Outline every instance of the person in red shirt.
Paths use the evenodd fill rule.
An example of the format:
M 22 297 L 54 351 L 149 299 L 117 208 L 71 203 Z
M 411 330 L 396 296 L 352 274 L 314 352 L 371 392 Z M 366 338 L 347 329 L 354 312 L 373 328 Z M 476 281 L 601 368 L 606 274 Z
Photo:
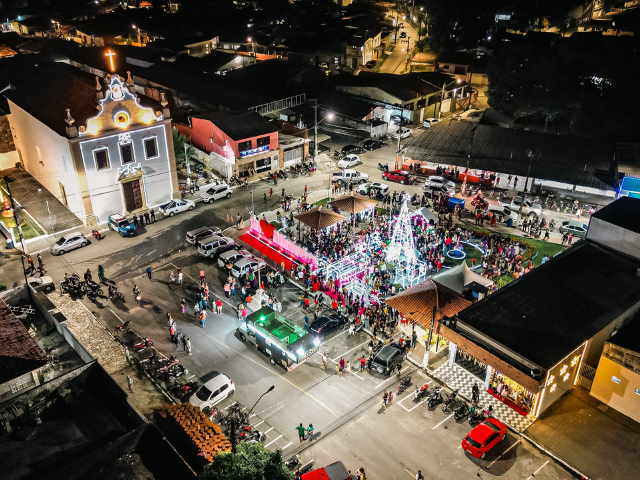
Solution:
M 332 310 L 335 311 L 336 311 L 338 307 L 338 304 L 334 299 L 331 304 Z
M 308 310 L 310 302 L 308 297 L 304 299 L 304 304 L 305 310 Z

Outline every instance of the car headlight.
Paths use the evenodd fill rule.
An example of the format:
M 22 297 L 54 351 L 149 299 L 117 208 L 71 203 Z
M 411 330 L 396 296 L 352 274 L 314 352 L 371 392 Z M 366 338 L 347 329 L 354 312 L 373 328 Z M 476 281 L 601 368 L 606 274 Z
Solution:
M 304 355 L 304 350 L 301 348 L 299 348 L 296 352 L 297 354 L 301 356 Z
M 316 337 L 313 342 L 313 343 L 315 346 L 319 346 L 320 342 L 320 339 Z

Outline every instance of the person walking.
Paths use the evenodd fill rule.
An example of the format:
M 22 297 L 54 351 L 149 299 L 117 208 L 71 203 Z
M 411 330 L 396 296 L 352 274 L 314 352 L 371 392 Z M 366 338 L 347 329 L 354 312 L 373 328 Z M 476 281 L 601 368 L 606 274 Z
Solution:
M 30 274 L 34 272 L 35 269 L 32 257 L 29 255 L 27 255 L 28 269 L 28 270 Z
M 179 269 L 178 276 L 178 285 L 182 287 L 183 285 L 183 274 Z
M 125 354 L 127 362 L 128 363 L 130 363 L 130 352 L 127 346 L 125 349 Z
M 187 351 L 186 340 L 187 340 L 185 336 L 182 337 L 183 351 L 187 352 L 185 351 Z
M 127 374 L 127 379 L 128 387 L 130 392 L 133 392 L 132 386 L 133 382 L 133 379 L 128 375 Z
M 303 426 L 301 422 L 299 425 L 300 426 L 295 427 L 295 428 L 298 432 L 300 443 L 302 443 L 305 439 L 305 433 L 306 429 Z
M 222 314 L 222 301 L 219 297 L 216 302 L 216 306 L 217 312 L 218 314 Z
M 385 410 L 388 410 L 387 404 L 388 400 L 388 392 L 385 390 L 383 394 L 382 401 L 382 405 L 384 406 Z
M 323 352 L 322 356 L 322 360 L 323 366 L 325 370 L 325 372 L 327 372 L 327 368 L 328 358 L 325 352 L 324 354 Z
M 149 265 L 146 269 L 146 272 L 148 276 L 148 280 L 149 278 L 151 281 L 152 276 L 151 278 L 152 271 L 150 266 Z
M 40 272 L 40 276 L 44 274 L 44 264 L 41 256 L 40 253 L 37 254 L 38 268 Z
M 274 189 L 270 188 L 269 193 L 269 199 L 271 199 L 273 194 L 273 190 Z
M 393 393 L 391 390 L 388 395 L 388 406 L 390 406 L 392 405 L 393 397 Z
M 228 299 L 230 296 L 231 287 L 230 285 L 227 281 L 224 285 L 223 289 L 224 289 L 225 295 Z
M 313 438 L 314 427 L 313 424 L 310 423 L 307 429 L 307 432 L 310 443 L 311 442 Z
M 341 357 L 340 361 L 339 362 L 339 367 L 341 372 L 343 372 L 345 367 L 345 362 L 344 357 Z
M 190 340 L 190 338 L 187 338 L 186 345 L 187 351 L 189 356 L 193 355 L 192 354 L 192 348 Z
M 200 310 L 201 310 L 199 301 L 198 303 L 197 301 L 194 306 L 194 319 L 197 320 L 200 318 Z
M 149 213 L 150 213 L 150 216 L 153 223 L 155 223 L 155 212 L 153 208 L 152 208 Z
M 104 269 L 102 265 L 99 265 L 98 268 L 98 274 L 100 282 L 104 282 L 105 278 L 105 273 Z
M 206 318 L 207 314 L 206 311 L 202 310 L 200 313 L 200 317 L 202 329 L 203 328 L 205 327 Z
M 149 212 L 146 212 L 144 215 L 145 220 L 146 224 L 150 224 L 151 223 L 150 219 L 150 215 Z
M 264 192 L 263 196 L 264 194 L 263 200 L 264 198 L 264 202 L 266 205 L 267 199 L 266 192 Z
M 183 314 L 186 314 L 186 300 L 183 298 L 181 301 L 181 309 Z
M 412 333 L 411 340 L 411 348 L 414 349 L 416 348 L 417 340 L 417 334 L 414 330 Z
M 425 477 L 422 475 L 421 470 L 418 470 L 418 471 L 415 477 L 415 480 L 424 480 Z

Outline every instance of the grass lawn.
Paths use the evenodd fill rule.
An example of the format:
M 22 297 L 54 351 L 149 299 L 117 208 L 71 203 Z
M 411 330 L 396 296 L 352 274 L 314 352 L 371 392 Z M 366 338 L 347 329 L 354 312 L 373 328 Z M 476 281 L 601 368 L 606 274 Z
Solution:
M 481 251 L 468 244 L 461 243 L 463 249 L 466 254 L 465 260 L 468 266 L 471 267 L 473 258 L 477 259 L 476 260 L 476 265 L 480 265 L 482 263 L 481 260 L 482 255 Z M 453 259 L 445 255 L 445 259 L 444 266 L 451 268 L 460 265 L 463 260 L 459 260 Z
M 312 204 L 312 205 L 317 206 L 326 206 L 327 203 L 332 200 L 332 199 L 328 198 L 324 198 Z
M 27 222 L 22 225 L 22 230 L 25 240 L 33 238 L 38 237 L 45 234 L 45 232 L 37 226 L 29 216 L 23 213 L 18 215 L 22 216 L 25 220 Z M 4 225 L 7 229 L 13 229 L 14 235 L 17 241 L 19 241 L 19 234 L 14 221 L 13 217 L 0 217 L 0 220 Z

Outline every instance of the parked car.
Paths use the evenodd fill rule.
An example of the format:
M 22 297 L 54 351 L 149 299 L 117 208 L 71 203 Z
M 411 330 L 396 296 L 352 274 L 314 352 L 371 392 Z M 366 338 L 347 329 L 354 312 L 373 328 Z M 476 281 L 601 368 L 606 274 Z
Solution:
M 135 235 L 137 231 L 136 227 L 132 224 L 123 216 L 119 214 L 113 214 L 108 217 L 108 221 L 107 221 L 109 229 L 113 231 L 117 231 L 122 237 Z
M 396 170 L 392 171 L 383 172 L 382 176 L 383 180 L 398 182 L 402 184 L 406 184 L 410 185 L 417 182 L 417 177 L 409 174 L 410 173 L 402 170 Z
M 321 68 L 328 69 L 329 67 L 327 63 L 325 62 L 320 62 L 318 66 Z
M 27 282 L 34 290 L 38 291 L 42 291 L 46 293 L 49 293 L 55 290 L 55 284 L 50 276 L 42 276 L 40 277 L 28 277 Z
M 403 139 L 410 137 L 412 133 L 411 129 L 406 128 L 402 127 L 404 128 L 399 128 L 396 132 L 392 134 L 393 137 L 397 139 L 399 134 L 401 139 Z
M 450 191 L 450 190 L 443 186 L 437 187 L 425 187 L 424 185 L 422 189 L 424 194 L 428 198 L 433 199 L 438 198 L 442 195 L 452 197 L 455 193 Z
M 366 68 L 375 68 L 377 64 L 378 63 L 374 60 L 370 60 L 365 64 Z
M 585 238 L 587 234 L 588 229 L 587 225 L 575 220 L 571 220 L 562 222 L 560 228 L 560 233 L 565 234 L 573 234 L 574 237 L 581 238 Z
M 191 245 L 195 245 L 198 240 L 207 236 L 220 235 L 221 233 L 221 229 L 217 227 L 207 227 L 203 226 L 187 232 L 186 237 L 186 241 Z
M 213 185 L 208 185 L 200 189 L 201 194 L 200 195 L 201 199 L 206 203 L 220 199 L 225 198 L 230 198 L 232 194 L 232 190 L 230 186 L 225 184 L 219 185 L 211 184 Z
M 358 193 L 362 195 L 369 196 L 372 189 L 375 192 L 374 199 L 381 200 L 387 197 L 390 193 L 389 186 L 383 183 L 378 182 L 374 182 L 360 185 L 358 189 Z
M 487 453 L 499 442 L 505 438 L 507 431 L 507 427 L 501 422 L 494 418 L 489 418 L 475 427 L 462 441 L 462 446 L 463 450 L 476 458 L 485 458 Z
M 370 175 L 351 169 L 347 169 L 337 172 L 332 172 L 332 181 L 341 181 L 345 183 L 351 182 L 354 184 L 367 183 Z
M 518 216 L 517 212 L 515 212 L 508 206 L 500 205 L 496 205 L 490 204 L 488 207 L 488 213 L 491 213 L 497 216 L 498 221 L 502 222 L 510 219 L 515 222 Z
M 193 395 L 189 398 L 188 402 L 202 410 L 206 407 L 210 408 L 222 401 L 233 396 L 235 392 L 235 386 L 229 377 L 224 374 L 217 372 L 213 372 L 214 376 L 197 389 Z
M 403 31 L 403 32 L 400 33 L 400 38 L 405 38 L 407 37 L 407 33 Z
M 366 150 L 370 151 L 378 149 L 384 147 L 385 145 L 386 144 L 381 141 L 377 140 L 370 139 L 372 140 L 368 140 L 363 143 L 363 148 Z
M 405 123 L 400 115 L 393 115 L 390 117 L 390 121 L 389 123 L 393 125 L 399 125 L 402 123 L 400 122 Z
M 192 200 L 182 199 L 174 199 L 159 206 L 159 211 L 165 215 L 172 216 L 178 213 L 183 212 L 188 210 L 192 210 L 195 208 L 195 204 Z
M 211 258 L 216 255 L 225 251 L 233 249 L 235 246 L 235 242 L 231 239 L 227 237 L 214 235 L 216 236 L 211 236 L 205 237 L 197 242 L 198 250 L 198 254 L 204 257 Z
M 266 263 L 263 259 L 257 258 L 244 258 L 237 261 L 232 267 L 231 272 L 234 277 L 239 278 L 243 275 L 248 274 L 251 270 L 254 274 L 258 272 L 258 269 L 262 270 L 266 267 Z
M 351 154 L 357 154 L 364 153 L 364 148 L 360 146 L 350 144 L 343 147 L 341 151 L 344 155 Z
M 240 249 L 234 249 L 221 253 L 218 257 L 218 265 L 222 268 L 224 268 L 226 264 L 230 263 L 232 265 L 238 261 L 244 258 L 251 258 L 254 256 L 246 250 Z
M 62 237 L 55 243 L 51 245 L 50 252 L 54 255 L 61 255 L 72 250 L 86 246 L 88 242 L 86 238 L 82 233 L 78 232 L 74 232 L 66 234 Z
M 347 155 L 338 162 L 338 167 L 344 169 L 348 168 L 353 167 L 361 163 L 362 163 L 359 156 L 354 154 L 350 154 L 348 155 Z
M 339 329 L 343 329 L 348 321 L 348 318 L 335 314 L 320 317 L 309 325 L 309 332 L 318 338 L 321 342 L 331 333 Z
M 542 208 L 540 204 L 535 204 L 526 198 L 522 207 L 522 215 L 528 216 L 534 214 L 541 216 L 542 214 Z M 522 199 L 521 195 L 512 199 L 510 203 L 507 201 L 499 201 L 497 204 L 510 207 L 513 212 L 519 213 Z
M 374 358 L 371 365 L 371 369 L 381 374 L 390 375 L 394 370 L 396 366 L 406 358 L 406 354 L 403 347 L 395 343 L 383 347 Z
M 429 176 L 425 182 L 424 187 L 444 187 L 452 193 L 455 193 L 456 186 L 454 182 L 448 180 L 441 176 Z
M 423 127 L 428 128 L 429 128 L 439 122 L 439 120 L 435 118 L 429 118 L 423 120 Z

